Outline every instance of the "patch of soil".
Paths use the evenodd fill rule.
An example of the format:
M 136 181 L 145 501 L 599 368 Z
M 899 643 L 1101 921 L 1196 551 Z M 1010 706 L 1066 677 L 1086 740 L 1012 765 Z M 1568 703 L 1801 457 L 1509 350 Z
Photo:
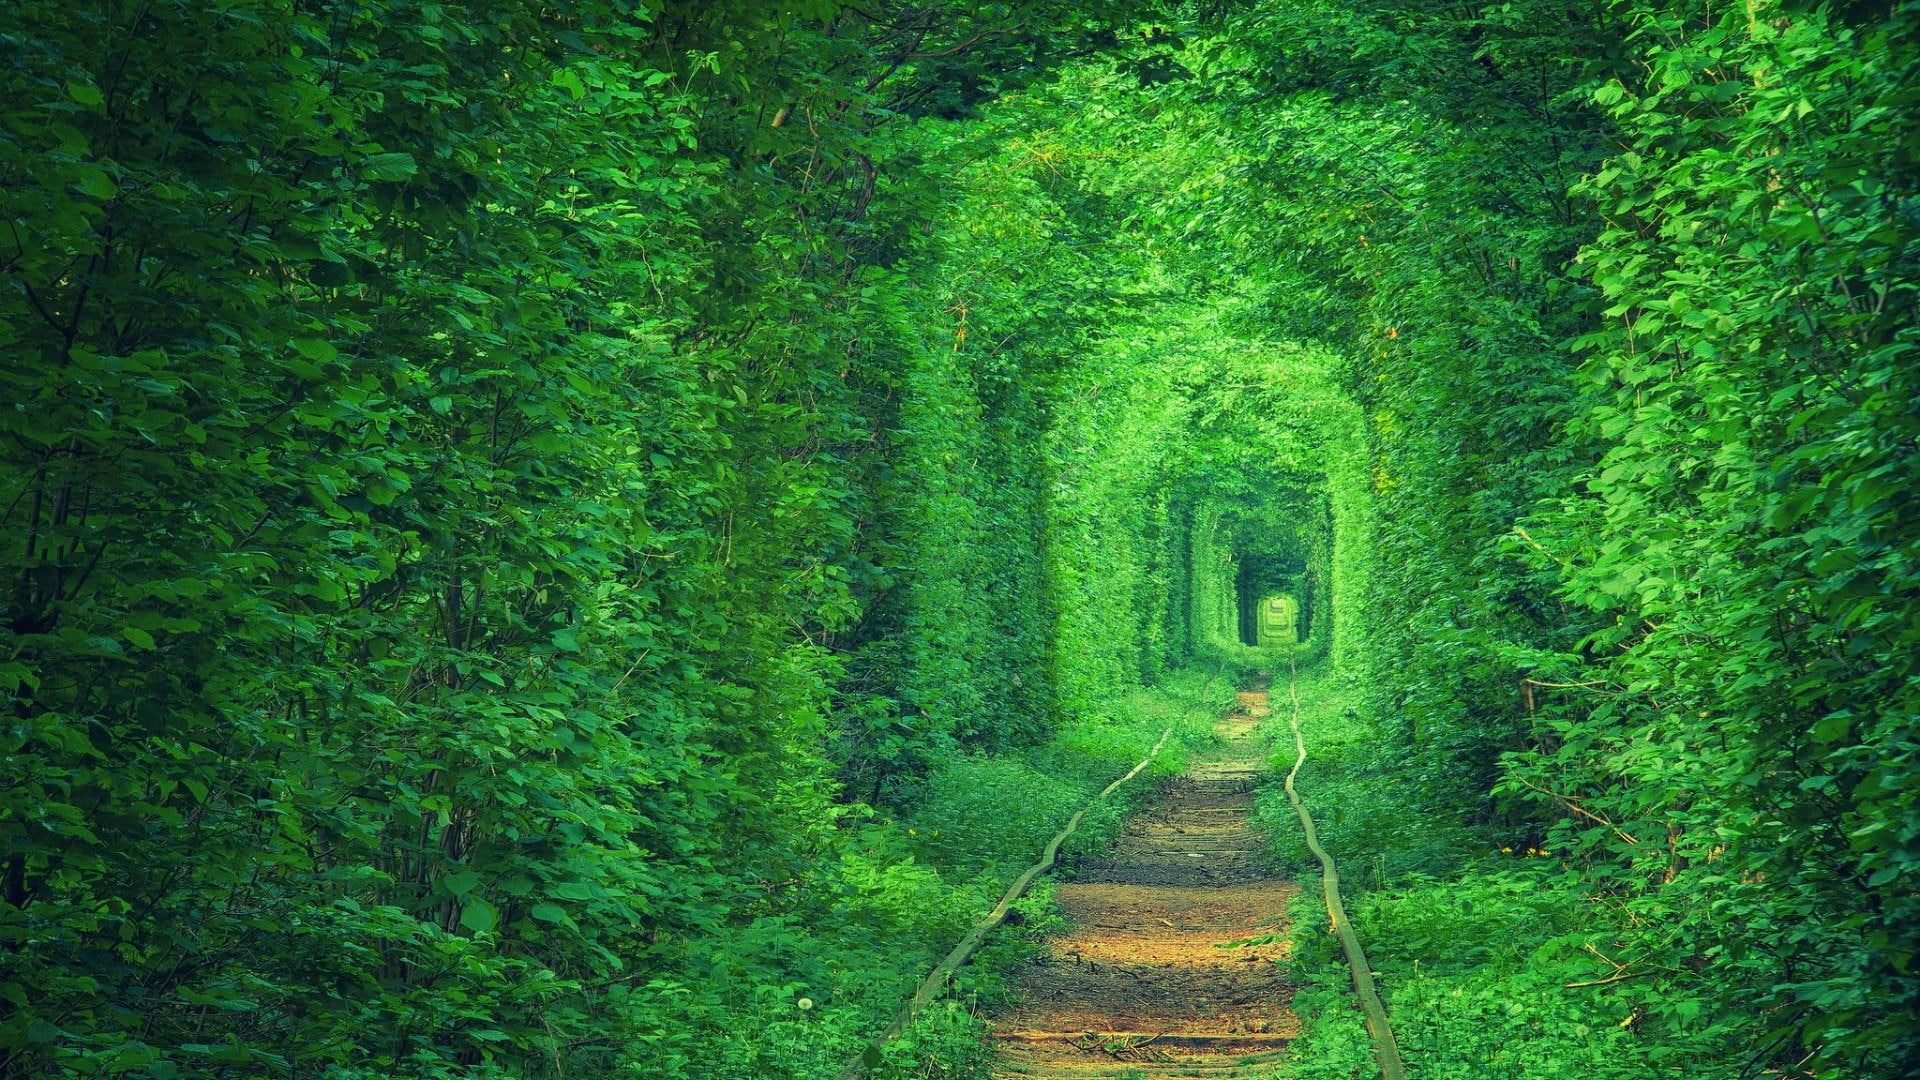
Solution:
M 1194 765 L 1133 819 L 1110 853 L 1080 863 L 1076 881 L 1059 886 L 1057 898 L 1073 927 L 1019 973 L 1019 1003 L 993 1021 L 1003 1076 L 1219 1075 L 1269 1058 L 1299 1031 L 1289 1006 L 1294 988 L 1285 974 L 1285 909 L 1298 887 L 1268 872 L 1260 858 L 1265 841 L 1251 826 L 1252 790 L 1261 757 L 1252 733 L 1269 712 L 1265 691 L 1241 691 L 1237 706 L 1214 726 L 1226 748 Z

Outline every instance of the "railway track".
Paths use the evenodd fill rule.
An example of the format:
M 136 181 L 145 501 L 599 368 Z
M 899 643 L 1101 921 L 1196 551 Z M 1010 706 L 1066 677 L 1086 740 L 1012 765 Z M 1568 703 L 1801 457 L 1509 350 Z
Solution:
M 1268 845 L 1252 823 L 1254 789 L 1266 757 L 1256 731 L 1272 713 L 1268 690 L 1245 690 L 1215 727 L 1222 749 L 1197 761 L 1136 815 L 1108 854 L 1081 863 L 1074 881 L 1058 886 L 1055 897 L 1071 926 L 1016 974 L 1016 1003 L 993 1018 L 997 1078 L 1275 1077 L 1301 1025 L 1290 1007 L 1295 987 L 1287 975 L 1288 906 L 1300 887 L 1274 873 L 1263 856 Z M 1405 1069 L 1360 943 L 1345 913 L 1338 871 L 1295 784 L 1307 757 L 1295 674 L 1290 663 L 1287 699 L 1295 758 L 1283 784 L 1312 852 L 1318 858 L 1330 925 L 1345 953 L 1383 1080 L 1405 1080 Z M 1040 860 L 1017 879 L 993 911 L 927 976 L 886 1033 L 842 1073 L 842 1080 L 857 1080 L 918 1009 L 936 999 L 1030 883 L 1053 866 L 1062 843 L 1080 822 L 1084 808 L 1050 841 Z M 1139 773 L 1167 741 L 1165 732 L 1149 755 L 1095 798 L 1104 798 Z
M 1244 691 L 1234 710 L 1216 724 L 1223 749 L 1195 764 L 1135 817 L 1110 853 L 1081 865 L 1074 881 L 1060 885 L 1055 894 L 1073 929 L 1051 941 L 1049 951 L 1019 971 L 1020 1003 L 994 1021 L 1001 1077 L 1238 1076 L 1274 1061 L 1299 1030 L 1289 1005 L 1294 989 L 1285 972 L 1285 910 L 1298 887 L 1266 868 L 1264 838 L 1251 824 L 1253 789 L 1263 770 L 1263 750 L 1254 730 L 1269 712 L 1266 691 Z

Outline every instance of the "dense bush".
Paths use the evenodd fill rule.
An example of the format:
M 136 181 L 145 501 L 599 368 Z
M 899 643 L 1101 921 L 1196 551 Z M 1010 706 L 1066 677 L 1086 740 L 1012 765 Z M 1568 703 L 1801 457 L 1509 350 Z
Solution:
M 1045 71 L 1051 48 L 1102 47 L 1101 24 L 1063 8 L 991 5 L 945 10 L 930 41 L 919 8 L 842 18 L 831 3 L 792 16 L 721 5 L 154 4 L 132 9 L 8 3 L 0 197 L 11 232 L 4 266 L 5 690 L 0 1071 L 175 1075 L 298 1070 L 353 1075 L 698 1071 L 713 1033 L 813 963 L 798 918 L 860 864 L 911 893 L 892 933 L 931 948 L 958 916 L 927 922 L 934 883 L 867 847 L 836 783 L 873 798 L 963 748 L 1033 744 L 1053 729 L 1034 401 L 1021 364 L 1049 361 L 959 345 L 938 327 L 954 302 L 915 287 L 967 249 L 910 236 L 936 187 L 915 170 L 980 103 Z M 1012 285 L 1007 299 L 1043 327 L 1042 287 Z M 888 117 L 919 134 L 889 143 Z
M 1750 1070 L 1796 1067 L 1824 1075 L 1896 1075 L 1915 1054 L 1912 758 L 1916 535 L 1913 498 L 1894 478 L 1913 472 L 1916 46 L 1915 5 L 1752 4 L 1723 10 L 1660 2 L 1432 6 L 1387 0 L 1355 6 L 1296 5 L 1311 31 L 1261 11 L 1225 17 L 1217 85 L 1196 90 L 1254 148 L 1230 166 L 1250 195 L 1211 207 L 1227 237 L 1264 238 L 1277 258 L 1242 263 L 1269 283 L 1271 322 L 1286 334 L 1333 341 L 1348 363 L 1344 384 L 1367 411 L 1377 550 L 1355 663 L 1370 692 L 1360 710 L 1390 744 L 1345 758 L 1351 776 L 1403 784 L 1410 806 L 1482 822 L 1489 840 L 1550 849 L 1567 862 L 1558 886 L 1590 895 L 1608 954 L 1629 956 L 1633 988 L 1588 988 L 1602 1000 L 1641 993 L 1632 1028 L 1698 1069 L 1723 1044 Z M 1431 833 L 1352 837 L 1357 849 L 1431 869 Z

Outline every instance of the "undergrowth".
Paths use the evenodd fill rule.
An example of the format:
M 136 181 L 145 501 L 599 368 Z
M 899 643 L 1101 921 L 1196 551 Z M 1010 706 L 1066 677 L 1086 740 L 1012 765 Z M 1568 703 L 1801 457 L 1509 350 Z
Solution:
M 1691 972 L 1643 972 L 1614 944 L 1618 936 L 1610 910 L 1583 890 L 1578 872 L 1558 854 L 1503 836 L 1498 825 L 1475 823 L 1441 809 L 1459 803 L 1435 796 L 1417 761 L 1391 747 L 1360 709 L 1357 688 L 1334 673 L 1318 668 L 1300 674 L 1301 718 L 1309 755 L 1296 783 L 1341 871 L 1342 895 L 1376 977 L 1409 1072 L 1434 1080 L 1552 1077 L 1738 1077 L 1759 1048 L 1735 1045 L 1733 1025 L 1707 1015 Z M 1305 1027 L 1285 1075 L 1310 1080 L 1376 1075 L 1372 1052 L 1341 949 L 1329 929 L 1318 873 L 1280 782 L 1294 758 L 1283 676 L 1274 685 L 1273 780 L 1260 794 L 1257 813 L 1277 860 L 1303 882 L 1292 913 L 1294 975 L 1302 984 L 1293 1004 Z

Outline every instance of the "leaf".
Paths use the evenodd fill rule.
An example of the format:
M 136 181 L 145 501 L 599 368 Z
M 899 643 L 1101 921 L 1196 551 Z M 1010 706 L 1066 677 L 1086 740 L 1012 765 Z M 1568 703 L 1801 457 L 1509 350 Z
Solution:
M 123 628 L 122 633 L 133 644 L 145 650 L 152 650 L 157 646 L 154 638 L 148 631 L 135 627 L 130 626 Z
M 385 152 L 371 155 L 363 163 L 363 175 L 372 180 L 393 181 L 402 180 L 412 176 L 417 172 L 417 164 L 411 153 L 399 152 Z
M 483 899 L 473 898 L 464 902 L 460 918 L 460 925 L 469 931 L 477 934 L 490 932 L 495 929 L 499 921 L 499 913 L 496 907 Z
M 77 103 L 90 108 L 98 108 L 104 105 L 104 98 L 100 90 L 90 84 L 68 79 L 66 89 L 70 98 Z
M 81 170 L 74 184 L 75 188 L 83 193 L 103 201 L 111 199 L 118 193 L 118 188 L 103 169 L 93 166 L 88 166 Z
M 578 73 L 570 69 L 563 68 L 555 72 L 551 79 L 551 84 L 565 90 L 572 99 L 578 101 L 586 95 L 586 88 Z
M 323 339 L 309 337 L 294 339 L 291 343 L 294 350 L 302 356 L 319 363 L 327 363 L 336 360 L 339 352 L 331 343 Z
M 1819 743 L 1825 744 L 1834 742 L 1844 737 L 1852 728 L 1853 716 L 1851 712 L 1843 709 L 1823 717 L 1813 726 L 1811 733 L 1814 740 Z
M 462 897 L 473 890 L 482 881 L 482 875 L 471 870 L 456 872 L 445 876 L 440 879 L 441 885 L 449 892 L 457 897 Z

